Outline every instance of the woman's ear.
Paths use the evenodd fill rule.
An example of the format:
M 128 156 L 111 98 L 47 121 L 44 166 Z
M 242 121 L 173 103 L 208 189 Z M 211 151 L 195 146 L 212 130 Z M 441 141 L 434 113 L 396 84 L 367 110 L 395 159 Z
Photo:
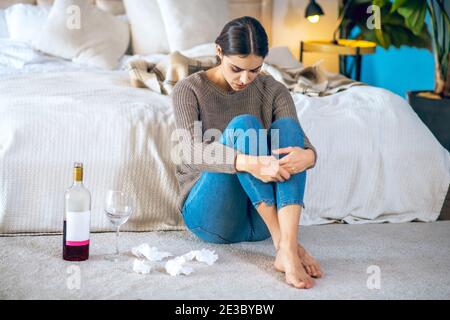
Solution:
M 223 58 L 222 51 L 219 45 L 216 45 L 216 64 L 219 65 L 221 64 Z
M 218 45 L 216 45 L 216 56 L 219 57 L 220 60 L 224 59 L 223 58 L 222 54 L 222 50 L 220 46 Z

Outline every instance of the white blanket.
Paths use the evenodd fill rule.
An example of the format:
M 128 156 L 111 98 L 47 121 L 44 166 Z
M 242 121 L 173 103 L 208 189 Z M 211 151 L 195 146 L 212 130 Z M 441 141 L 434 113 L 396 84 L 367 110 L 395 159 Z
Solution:
M 9 39 L 0 39 L 0 79 L 8 77 L 12 75 L 47 72 L 80 71 L 104 71 L 100 68 L 97 68 L 75 63 L 69 60 L 45 54 L 42 52 L 35 50 L 26 43 Z M 133 56 L 128 55 L 124 55 L 121 60 L 117 70 L 122 70 L 127 61 Z M 145 57 L 150 61 L 158 61 L 167 55 L 155 54 Z
M 183 229 L 182 221 L 176 210 L 177 183 L 170 158 L 170 135 L 174 127 L 174 120 L 169 97 L 129 87 L 127 72 L 105 72 L 79 71 L 78 72 L 36 73 L 0 80 L 0 233 L 15 232 L 57 232 L 62 230 L 62 222 L 65 190 L 72 184 L 72 162 L 79 161 L 84 162 L 85 184 L 92 194 L 92 216 L 91 225 L 93 231 L 112 230 L 103 210 L 105 193 L 109 189 L 122 189 L 133 194 L 137 200 L 136 210 L 129 222 L 124 226 L 124 230 L 174 230 Z
M 308 172 L 305 199 L 306 209 L 302 217 L 302 224 L 319 224 L 336 221 L 344 221 L 350 223 L 382 222 L 435 221 L 439 215 L 450 181 L 450 156 L 448 151 L 443 148 L 405 100 L 387 90 L 368 86 L 352 87 L 345 91 L 326 97 L 308 97 L 298 94 L 294 98 L 300 121 L 312 144 L 317 148 L 318 160 L 316 167 Z

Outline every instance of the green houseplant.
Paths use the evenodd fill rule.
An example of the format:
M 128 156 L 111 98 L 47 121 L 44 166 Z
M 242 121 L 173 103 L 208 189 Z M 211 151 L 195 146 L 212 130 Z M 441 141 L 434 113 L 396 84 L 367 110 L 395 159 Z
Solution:
M 435 66 L 435 83 L 434 92 L 420 91 L 414 91 L 408 92 L 408 98 L 409 102 L 415 111 L 422 120 L 429 128 L 438 140 L 446 149 L 450 151 L 450 67 L 449 63 L 450 59 L 450 21 L 446 5 L 450 4 L 447 0 L 429 0 L 403 1 L 395 0 L 393 10 L 397 10 L 405 19 L 407 26 L 415 33 L 420 26 L 425 24 L 425 18 L 427 10 L 429 12 L 432 30 L 432 37 Z
M 340 36 L 345 38 L 350 36 L 360 39 L 373 41 L 384 48 L 407 46 L 421 48 L 426 48 L 433 51 L 435 64 L 435 82 L 434 91 L 414 91 L 408 92 L 408 100 L 414 110 L 445 148 L 450 151 L 450 26 L 449 12 L 450 1 L 441 0 L 348 0 L 342 2 L 340 8 L 343 17 L 340 29 Z M 380 28 L 373 28 L 367 22 L 372 14 L 366 9 L 373 5 L 379 6 L 380 14 Z M 429 14 L 431 29 L 431 34 L 428 30 L 426 22 L 427 13 Z M 344 61 L 340 68 L 346 68 Z
M 450 98 L 450 71 L 449 67 L 450 51 L 450 20 L 445 5 L 449 1 L 441 0 L 396 0 L 391 10 L 397 12 L 405 18 L 406 26 L 415 34 L 419 34 L 425 25 L 425 19 L 427 11 L 430 15 L 432 34 L 433 49 L 435 60 L 435 86 L 434 93 L 443 97 Z
M 344 0 L 340 2 L 339 13 L 342 17 L 342 21 L 340 25 L 340 36 L 345 38 L 349 37 L 371 41 L 386 49 L 392 46 L 399 48 L 404 45 L 406 46 L 431 49 L 431 38 L 427 26 L 423 24 L 412 29 L 410 27 L 404 16 L 401 15 L 395 6 L 396 2 L 392 2 L 388 0 Z M 373 10 L 367 10 L 373 5 L 377 6 L 380 10 L 380 30 L 368 23 L 374 14 Z M 410 0 L 409 1 L 416 2 L 416 0 Z
M 393 6 L 392 2 L 388 0 L 341 0 L 339 6 L 338 30 L 340 38 L 351 38 L 375 42 L 377 45 L 387 49 L 392 46 L 398 48 L 405 46 L 431 49 L 431 37 L 426 25 L 423 25 L 420 31 L 415 33 L 408 27 L 403 16 L 399 14 L 396 10 L 392 10 Z M 341 57 L 339 61 L 339 68 L 340 72 L 349 77 L 351 77 L 353 67 L 347 57 Z M 373 21 L 374 12 L 368 9 L 375 4 L 380 10 L 380 29 L 375 28 L 367 22 Z

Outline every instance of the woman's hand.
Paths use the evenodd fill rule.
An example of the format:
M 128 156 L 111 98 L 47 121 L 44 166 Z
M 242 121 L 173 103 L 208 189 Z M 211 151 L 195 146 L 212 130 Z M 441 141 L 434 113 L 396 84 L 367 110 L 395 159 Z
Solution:
M 279 160 L 273 156 L 256 156 L 243 154 L 239 154 L 236 159 L 236 170 L 241 171 L 248 172 L 265 183 L 274 181 L 281 182 L 290 179 L 290 173 L 284 168 L 279 165 Z
M 309 149 L 304 149 L 300 147 L 297 146 L 293 147 L 289 147 L 272 150 L 272 153 L 277 154 L 288 154 L 280 159 L 278 161 L 279 166 L 285 169 L 291 174 L 295 174 L 301 172 L 305 170 L 313 164 L 315 160 L 315 156 L 313 151 Z

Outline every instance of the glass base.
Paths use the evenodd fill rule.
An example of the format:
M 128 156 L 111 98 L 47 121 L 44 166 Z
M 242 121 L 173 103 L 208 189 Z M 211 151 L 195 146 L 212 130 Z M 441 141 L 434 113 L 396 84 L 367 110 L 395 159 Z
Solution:
M 116 255 L 118 254 L 109 254 L 104 256 L 104 260 L 105 260 L 113 262 L 120 262 L 129 261 L 130 259 L 130 257 L 122 254 Z

